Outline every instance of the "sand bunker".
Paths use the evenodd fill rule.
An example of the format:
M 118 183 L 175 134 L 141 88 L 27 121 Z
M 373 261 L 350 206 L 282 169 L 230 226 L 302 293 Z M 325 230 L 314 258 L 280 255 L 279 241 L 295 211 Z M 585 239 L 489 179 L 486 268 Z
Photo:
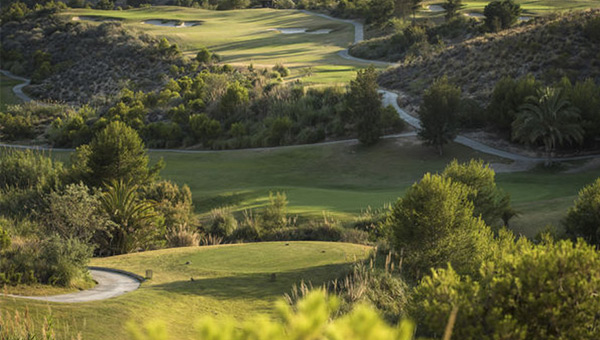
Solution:
M 426 7 L 428 8 L 427 9 L 432 12 L 442 12 L 446 10 L 441 6 L 439 5 L 430 5 Z
M 277 28 L 275 29 L 270 29 L 267 31 L 273 31 L 278 32 L 284 34 L 328 34 L 332 32 L 332 29 L 321 29 L 309 31 L 308 30 L 307 28 Z
M 141 23 L 146 24 L 148 24 L 157 26 L 170 27 L 178 28 L 191 27 L 196 26 L 201 24 L 201 22 L 199 21 L 185 21 L 165 20 L 147 20 Z

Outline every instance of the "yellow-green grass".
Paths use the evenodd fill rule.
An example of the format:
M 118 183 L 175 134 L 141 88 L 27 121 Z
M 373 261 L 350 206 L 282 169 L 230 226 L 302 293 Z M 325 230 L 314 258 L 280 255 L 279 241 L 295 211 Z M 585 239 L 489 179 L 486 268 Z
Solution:
M 516 3 L 520 5 L 523 11 L 523 15 L 528 15 L 537 16 L 550 13 L 550 12 L 572 10 L 580 10 L 590 8 L 600 8 L 600 2 L 596 0 L 515 0 Z M 492 1 L 490 0 L 470 0 L 462 2 L 461 12 L 466 13 L 483 13 L 484 7 Z M 435 0 L 431 1 L 425 1 L 420 14 L 426 17 L 443 17 L 444 13 L 442 12 L 432 13 L 427 10 L 427 5 L 443 5 L 444 1 Z
M 12 89 L 16 85 L 20 84 L 22 82 L 3 76 L 5 75 L 0 75 L 0 111 L 5 110 L 8 105 L 12 105 L 21 103 L 21 101 L 14 93 Z
M 93 17 L 118 19 L 128 26 L 158 37 L 166 37 L 169 41 L 177 43 L 185 54 L 194 57 L 200 47 L 205 46 L 222 56 L 223 62 L 238 65 L 247 65 L 252 63 L 256 67 L 270 67 L 277 63 L 282 63 L 291 69 L 293 78 L 301 77 L 303 81 L 310 83 L 335 83 L 346 82 L 355 76 L 356 70 L 367 65 L 341 58 L 337 53 L 351 44 L 354 38 L 354 28 L 352 24 L 338 22 L 292 10 L 256 9 L 228 11 L 212 11 L 199 9 L 176 7 L 161 6 L 123 11 L 107 11 L 88 9 L 75 9 L 64 13 L 67 17 Z M 151 19 L 189 21 L 201 21 L 200 25 L 182 28 L 157 26 L 142 23 Z M 320 29 L 332 29 L 330 34 L 283 34 L 272 30 L 278 28 L 306 28 L 310 31 Z M 312 66 L 314 73 L 312 77 L 303 77 L 304 70 Z M 97 24 L 97 22 L 87 20 L 88 23 Z
M 258 151 L 239 150 L 214 153 L 184 153 L 150 152 L 152 162 L 162 158 L 167 163 L 161 177 L 183 184 L 188 184 L 193 192 L 196 211 L 201 214 L 205 214 L 215 207 L 230 206 L 239 213 L 244 210 L 264 206 L 268 201 L 269 191 L 285 191 L 289 201 L 289 212 L 303 217 L 320 217 L 324 213 L 349 222 L 368 206 L 380 207 L 387 203 L 392 203 L 427 172 L 439 172 L 452 160 L 467 161 L 472 158 L 480 158 L 493 163 L 507 161 L 477 152 L 463 146 L 452 143 L 446 147 L 444 156 L 440 157 L 432 148 L 423 147 L 414 137 L 409 139 L 386 140 L 371 148 L 345 144 L 308 146 Z M 514 205 L 522 214 L 510 224 L 516 231 L 531 237 L 550 223 L 559 226 L 561 219 L 581 188 L 596 179 L 598 172 L 593 170 L 575 174 L 565 174 L 557 170 L 548 171 L 536 169 L 528 172 L 496 174 L 498 185 L 511 194 Z M 54 152 L 55 157 L 68 161 L 68 154 Z
M 371 248 L 354 244 L 318 242 L 273 242 L 203 247 L 196 247 L 169 249 L 104 258 L 94 259 L 92 265 L 116 268 L 144 275 L 147 269 L 153 270 L 153 279 L 143 283 L 138 290 L 109 300 L 71 304 L 46 303 L 5 298 L 0 298 L 0 309 L 11 310 L 28 308 L 34 318 L 42 318 L 50 308 L 61 329 L 66 324 L 74 331 L 81 332 L 83 339 L 126 339 L 125 324 L 131 320 L 138 323 L 155 319 L 159 319 L 167 323 L 173 339 L 191 339 L 194 321 L 206 315 L 244 319 L 256 313 L 272 313 L 273 302 L 291 291 L 292 286 L 304 280 L 319 285 L 344 274 L 351 263 L 364 258 L 370 254 Z

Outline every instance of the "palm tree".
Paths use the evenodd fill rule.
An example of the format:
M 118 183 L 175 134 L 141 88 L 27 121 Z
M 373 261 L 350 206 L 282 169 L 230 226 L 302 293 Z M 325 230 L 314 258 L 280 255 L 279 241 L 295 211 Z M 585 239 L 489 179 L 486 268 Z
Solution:
M 102 209 L 107 213 L 112 223 L 109 229 L 109 235 L 101 240 L 99 240 L 102 249 L 113 255 L 127 253 L 131 252 L 139 248 L 143 248 L 147 246 L 159 236 L 161 232 L 161 227 L 158 215 L 154 210 L 154 205 L 151 201 L 138 199 L 138 186 L 127 182 L 113 180 L 107 185 L 106 190 L 100 197 L 101 205 Z
M 571 144 L 574 142 L 580 144 L 583 140 L 584 131 L 578 121 L 580 117 L 578 109 L 572 106 L 568 101 L 563 98 L 559 89 L 547 87 L 538 91 L 538 96 L 528 98 L 529 102 L 520 106 L 516 120 L 512 123 L 513 135 L 513 140 L 528 144 L 537 144 L 541 142 L 544 146 L 545 153 L 547 158 L 546 165 L 551 165 L 553 153 L 557 145 Z

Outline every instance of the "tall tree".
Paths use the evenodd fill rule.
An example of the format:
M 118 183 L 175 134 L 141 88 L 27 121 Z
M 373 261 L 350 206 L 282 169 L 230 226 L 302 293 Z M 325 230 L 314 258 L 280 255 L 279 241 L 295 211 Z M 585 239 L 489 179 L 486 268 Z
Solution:
M 552 159 L 555 148 L 566 143 L 582 143 L 584 134 L 583 129 L 579 123 L 579 114 L 578 109 L 572 106 L 568 101 L 564 99 L 559 89 L 548 88 L 538 91 L 537 97 L 530 97 L 529 102 L 522 105 L 516 119 L 512 125 L 512 138 L 517 141 L 529 144 L 533 144 L 542 143 L 547 157 L 546 165 L 552 164 Z
M 351 81 L 350 86 L 350 90 L 347 100 L 348 107 L 356 127 L 359 141 L 363 144 L 368 145 L 373 145 L 378 141 L 381 135 L 381 118 L 382 106 L 381 97 L 378 92 L 377 75 L 375 68 L 371 65 L 366 69 L 358 71 L 356 79 Z
M 461 92 L 459 88 L 449 82 L 445 75 L 443 78 L 437 79 L 429 89 L 425 91 L 423 98 L 423 102 L 419 110 L 419 114 L 421 121 L 421 128 L 418 133 L 419 138 L 425 141 L 426 144 L 436 147 L 441 155 L 443 154 L 443 145 L 456 138 L 458 127 L 458 117 L 461 98 Z
M 72 172 L 76 180 L 83 180 L 87 185 L 99 187 L 113 180 L 121 180 L 137 184 L 147 184 L 155 179 L 163 165 L 162 160 L 150 168 L 149 161 L 142 141 L 136 131 L 120 121 L 113 121 L 94 137 L 90 144 L 84 145 L 77 148 L 72 160 L 73 165 Z

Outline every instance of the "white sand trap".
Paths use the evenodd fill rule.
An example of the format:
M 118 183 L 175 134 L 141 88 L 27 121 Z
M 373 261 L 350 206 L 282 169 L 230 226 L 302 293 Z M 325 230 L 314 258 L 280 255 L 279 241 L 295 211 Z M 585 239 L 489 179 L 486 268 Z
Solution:
M 427 6 L 427 9 L 432 12 L 444 12 L 445 10 L 442 6 L 438 5 L 431 5 Z
M 141 23 L 146 24 L 148 24 L 157 26 L 178 28 L 191 27 L 195 26 L 200 25 L 200 22 L 194 21 L 186 21 L 182 22 L 178 21 L 171 20 L 173 21 L 153 20 L 147 20 Z
M 532 17 L 525 16 L 521 16 L 517 19 L 520 21 L 528 21 L 532 19 Z
M 275 29 L 268 29 L 268 31 L 275 31 L 284 34 L 327 34 L 331 33 L 332 29 L 320 29 L 312 31 L 308 31 L 308 29 L 306 28 L 277 28 Z

